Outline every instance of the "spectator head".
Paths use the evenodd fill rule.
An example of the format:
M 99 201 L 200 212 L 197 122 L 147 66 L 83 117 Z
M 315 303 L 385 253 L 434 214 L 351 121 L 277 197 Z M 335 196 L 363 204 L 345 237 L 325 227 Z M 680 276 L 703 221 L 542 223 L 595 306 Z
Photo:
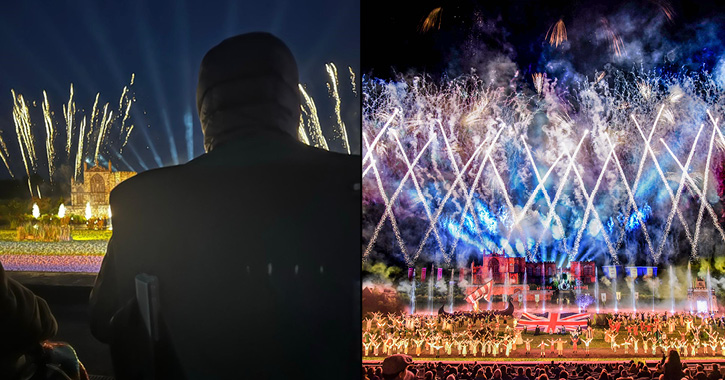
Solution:
M 493 374 L 493 379 L 501 379 L 502 377 L 502 373 L 500 369 L 496 369 Z
M 522 376 L 524 373 L 523 367 L 519 367 L 517 370 L 517 372 L 518 376 Z
M 241 130 L 253 129 L 274 129 L 296 137 L 300 114 L 300 105 L 299 78 L 296 62 L 289 48 L 278 38 L 268 33 L 256 32 L 243 34 L 226 39 L 208 51 L 202 60 L 197 89 L 197 107 L 204 136 L 204 144 L 206 151 L 235 138 Z
M 409 355 L 396 354 L 385 358 L 382 364 L 382 371 L 383 379 L 388 380 L 398 379 L 403 380 L 411 380 L 415 377 L 412 372 L 408 371 L 408 367 L 413 363 L 412 359 Z
M 561 370 L 559 374 L 559 379 L 569 380 L 568 379 L 569 375 L 567 371 L 565 370 Z

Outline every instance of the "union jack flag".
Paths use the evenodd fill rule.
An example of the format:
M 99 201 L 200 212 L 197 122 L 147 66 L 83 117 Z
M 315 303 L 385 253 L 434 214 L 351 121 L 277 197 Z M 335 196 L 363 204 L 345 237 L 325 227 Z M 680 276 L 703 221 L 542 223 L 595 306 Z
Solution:
M 587 325 L 587 321 L 589 318 L 589 314 L 585 313 L 564 313 L 552 312 L 540 314 L 524 312 L 516 325 L 519 330 L 527 327 L 531 329 L 538 327 L 542 328 L 545 332 L 552 333 L 558 331 L 563 327 L 568 331 L 575 331 L 579 327 L 585 328 Z
M 484 298 L 488 303 L 491 290 L 492 284 L 492 280 L 489 280 L 488 282 L 467 296 L 465 300 L 471 304 L 476 304 L 479 299 Z

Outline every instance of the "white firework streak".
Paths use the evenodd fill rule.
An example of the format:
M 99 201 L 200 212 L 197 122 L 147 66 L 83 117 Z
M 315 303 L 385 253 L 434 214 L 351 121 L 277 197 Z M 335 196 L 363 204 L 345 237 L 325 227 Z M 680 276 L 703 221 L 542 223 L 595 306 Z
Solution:
M 565 185 L 568 179 L 569 174 L 574 164 L 574 160 L 572 159 L 567 168 L 562 179 L 561 180 L 553 201 L 552 200 L 551 206 L 547 212 L 547 216 L 544 223 L 544 228 L 541 232 L 537 241 L 534 249 L 531 255 L 531 259 L 539 249 L 540 245 L 543 240 L 545 232 L 549 229 L 550 223 L 552 218 L 555 213 L 556 215 L 555 209 Z M 573 158 L 576 158 L 586 134 L 580 139 L 580 140 L 574 153 Z M 564 232 L 562 229 L 562 235 Z
M 684 187 L 685 179 L 690 176 L 686 173 L 689 166 L 698 140 L 704 124 L 703 123 L 700 127 L 693 143 L 686 162 L 682 170 L 683 171 L 674 202 L 666 223 L 664 234 L 663 234 L 660 246 L 657 252 L 653 257 L 655 263 L 657 263 L 664 247 L 672 222 L 675 210 L 678 206 L 679 201 Z M 665 145 L 669 152 L 669 148 L 662 138 L 660 140 L 664 146 Z
M 706 199 L 703 192 L 700 191 L 696 186 L 694 181 L 684 169 L 684 168 L 680 162 L 676 157 L 669 147 L 665 143 L 665 146 L 670 154 L 678 165 L 680 169 L 684 172 L 685 178 L 687 179 L 691 186 L 693 186 L 696 191 L 696 195 L 702 199 Z M 704 207 L 708 212 L 714 222 L 714 224 L 724 242 L 725 242 L 725 232 L 717 221 L 719 219 L 709 203 L 704 202 Z
M 404 149 L 400 141 L 397 136 L 397 134 L 393 134 L 394 137 L 398 146 L 401 151 L 407 166 L 411 174 L 413 183 L 424 207 L 424 209 L 429 220 L 431 220 L 432 215 L 428 204 L 418 182 L 413 169 L 420 156 L 416 157 L 414 162 L 411 164 L 408 159 Z M 434 232 L 442 255 L 445 257 L 445 248 L 443 247 L 442 240 L 439 233 L 437 229 L 435 229 Z M 427 148 L 427 145 L 431 143 L 435 137 L 435 134 L 429 141 L 423 149 L 421 153 Z
M 444 207 L 463 175 L 471 164 L 476 156 L 478 155 L 483 147 L 488 141 L 488 138 L 478 146 L 467 162 L 462 169 L 460 174 L 456 178 L 454 182 L 444 197 L 431 222 L 415 254 L 414 258 L 417 259 L 421 252 L 426 242 L 429 237 L 432 230 L 436 227 L 438 219 L 443 211 Z
M 403 241 L 395 218 L 391 216 L 390 220 L 399 245 L 406 261 L 410 265 L 412 265 Z M 373 170 L 380 193 L 383 199 L 386 206 L 386 210 L 389 210 L 390 203 L 386 194 L 378 171 L 373 159 Z M 366 146 L 368 146 L 367 136 L 363 133 L 363 139 Z
M 392 208 L 395 201 L 398 197 L 404 186 L 411 174 L 415 177 L 412 169 L 417 163 L 433 140 L 434 135 L 424 146 L 415 158 L 412 164 L 408 163 L 406 156 L 406 161 L 408 165 L 408 170 L 395 191 L 389 200 L 386 200 L 386 208 L 383 214 L 383 216 L 378 223 L 374 232 L 362 257 L 367 257 L 369 254 L 388 216 L 391 220 L 395 218 Z M 401 152 L 405 157 L 405 150 L 400 146 Z M 384 190 L 381 187 L 381 195 Z M 376 173 L 377 173 L 376 167 L 375 169 Z
M 553 170 L 564 155 L 564 153 L 561 153 L 545 174 L 543 180 L 540 176 L 532 155 L 523 135 L 521 137 L 528 156 L 533 168 L 538 184 L 530 196 L 520 214 L 520 218 L 513 223 L 518 224 L 525 216 L 527 211 L 533 203 L 536 195 L 539 190 L 543 193 L 549 209 L 553 207 L 549 196 L 544 186 L 546 181 Z M 560 218 L 556 212 L 554 212 L 554 221 L 563 232 L 564 228 Z M 568 247 L 564 245 L 565 251 L 568 255 L 569 253 Z M 588 130 L 584 135 L 588 134 Z
M 445 130 L 439 120 L 435 120 L 441 130 L 443 139 L 446 145 L 448 155 L 449 159 L 453 166 L 455 175 L 458 176 L 460 173 L 459 169 L 448 140 L 446 135 Z M 483 238 L 480 229 L 477 227 L 480 222 L 476 216 L 475 212 L 472 213 L 474 220 L 474 228 L 481 241 L 483 241 Z M 464 208 L 461 221 L 462 221 L 465 214 L 467 208 L 474 209 L 467 197 L 467 202 Z M 457 235 L 452 247 L 451 256 L 455 250 L 458 241 L 458 237 Z M 468 190 L 463 182 L 461 182 L 460 185 L 465 194 Z M 437 229 L 435 229 L 436 233 L 437 235 Z
M 371 158 L 372 152 L 381 137 L 395 117 L 400 110 L 396 108 L 393 113 L 380 131 L 377 135 L 373 140 L 372 144 L 367 147 L 368 151 L 363 158 L 362 163 L 364 164 L 367 160 Z
M 649 152 L 651 156 L 662 181 L 673 203 L 676 197 L 669 186 L 668 182 L 651 147 L 651 144 L 646 140 L 642 130 L 633 114 L 631 116 L 641 136 L 645 142 L 645 149 Z M 677 212 L 678 218 L 682 224 L 687 238 L 691 245 L 695 245 L 694 244 L 693 238 L 690 232 L 684 217 L 680 209 L 678 207 Z
M 597 192 L 606 169 L 614 153 L 614 148 L 613 146 L 602 168 L 594 188 L 590 194 L 587 193 L 583 180 L 575 164 L 573 169 L 579 181 L 580 187 L 587 202 L 587 206 L 585 210 L 581 227 L 577 233 L 573 249 L 569 255 L 569 261 L 573 261 L 573 260 L 578 252 L 581 239 L 583 232 L 586 227 L 588 218 L 590 211 L 594 213 L 596 219 L 601 225 L 601 219 L 593 203 L 593 200 Z M 615 251 L 608 236 L 603 228 L 601 228 L 602 234 L 614 263 L 618 265 L 619 261 Z M 570 160 L 574 163 L 574 158 L 567 154 Z
M 636 193 L 643 170 L 644 166 L 647 156 L 647 152 L 646 148 L 641 157 L 636 177 L 632 188 L 634 193 Z M 650 144 L 654 133 L 661 115 L 664 108 L 664 103 L 660 108 L 654 122 L 648 138 L 645 140 L 646 146 Z M 619 230 L 619 237 L 616 246 L 618 250 L 624 238 L 624 233 L 625 225 L 622 225 Z M 631 213 L 631 205 L 628 205 L 627 208 L 625 220 L 629 220 Z
M 473 183 L 470 188 L 466 197 L 466 203 L 461 214 L 461 217 L 458 225 L 462 225 L 466 214 L 470 206 L 472 214 L 475 214 L 471 201 L 472 197 L 487 161 L 490 160 L 493 167 L 493 160 L 490 159 L 490 155 L 503 129 L 502 127 L 497 133 L 489 147 L 480 165 Z M 452 257 L 460 239 L 460 234 L 457 234 L 454 239 L 450 253 Z M 477 223 L 474 223 L 475 229 L 481 239 L 482 244 L 483 242 L 482 237 L 480 234 Z
M 629 201 L 628 208 L 634 206 L 635 214 L 642 228 L 645 238 L 646 242 L 651 254 L 654 256 L 654 251 L 652 247 L 652 243 L 644 222 L 638 208 L 637 204 L 634 199 L 634 194 L 629 186 L 628 182 L 622 167 L 615 151 L 613 154 L 614 160 L 623 182 L 624 182 L 627 193 L 629 197 Z M 614 147 L 608 135 L 605 134 L 607 140 L 610 146 L 613 150 Z
M 713 128 L 709 145 L 705 168 L 703 172 L 704 173 L 704 177 L 702 193 L 703 195 L 707 195 L 707 189 L 711 159 L 711 155 L 713 147 L 715 134 L 716 134 L 715 129 L 717 129 L 717 120 L 713 120 Z M 708 202 L 706 198 L 700 197 L 700 206 L 696 223 L 694 240 L 692 243 L 692 252 L 691 256 L 694 258 L 698 258 L 697 251 L 697 244 L 699 236 L 700 228 L 702 222 L 702 218 L 704 213 L 704 204 Z
M 454 173 L 457 177 L 460 173 L 459 169 L 448 140 L 446 135 L 445 130 L 439 120 L 435 120 L 441 130 L 443 139 L 446 145 L 448 155 L 454 169 Z M 480 221 L 477 217 L 476 213 L 472 211 L 471 213 L 474 219 L 474 227 L 475 231 L 479 237 L 482 243 L 483 239 L 480 229 L 478 228 L 478 224 Z M 473 210 L 474 209 L 471 203 L 471 198 L 467 197 L 467 201 L 464 208 L 461 221 L 462 222 L 464 215 L 465 217 L 466 208 Z M 453 248 L 450 254 L 453 254 L 458 241 L 458 235 L 453 244 Z M 468 190 L 463 182 L 461 182 L 460 185 L 465 194 Z M 437 232 L 437 228 L 435 231 Z
M 371 164 L 369 164 L 363 172 L 363 173 L 362 177 L 364 178 L 373 166 L 372 162 Z

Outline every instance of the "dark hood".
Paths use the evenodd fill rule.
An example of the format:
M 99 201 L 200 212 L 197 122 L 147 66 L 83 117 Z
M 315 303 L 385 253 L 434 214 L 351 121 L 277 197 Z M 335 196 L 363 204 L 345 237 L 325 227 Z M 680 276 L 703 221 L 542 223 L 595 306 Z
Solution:
M 209 51 L 202 60 L 197 91 L 197 107 L 204 136 L 205 151 L 210 151 L 215 147 L 238 136 L 246 131 L 259 130 L 270 130 L 283 132 L 296 138 L 300 115 L 300 97 L 298 88 L 299 78 L 296 62 L 289 48 L 278 38 L 268 33 L 257 32 L 240 35 L 226 39 Z

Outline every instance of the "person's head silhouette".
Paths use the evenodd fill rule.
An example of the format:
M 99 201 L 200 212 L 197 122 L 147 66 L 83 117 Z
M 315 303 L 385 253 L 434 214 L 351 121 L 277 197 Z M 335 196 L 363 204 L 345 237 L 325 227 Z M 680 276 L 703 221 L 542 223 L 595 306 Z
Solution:
M 209 50 L 202 60 L 197 91 L 197 107 L 204 136 L 204 147 L 208 151 L 250 130 L 264 130 L 281 131 L 296 138 L 300 115 L 300 96 L 298 87 L 299 77 L 296 62 L 289 48 L 278 38 L 268 33 L 255 32 L 235 36 L 227 39 Z

